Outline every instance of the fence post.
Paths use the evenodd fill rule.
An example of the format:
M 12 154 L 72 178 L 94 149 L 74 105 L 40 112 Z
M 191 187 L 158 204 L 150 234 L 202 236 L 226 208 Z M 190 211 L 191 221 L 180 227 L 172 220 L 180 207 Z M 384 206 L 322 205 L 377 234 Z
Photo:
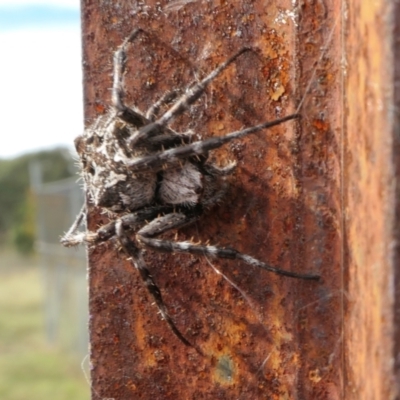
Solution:
M 239 163 L 225 201 L 196 224 L 179 231 L 179 241 L 192 238 L 231 247 L 281 268 L 322 274 L 320 283 L 279 277 L 235 261 L 208 260 L 198 256 L 146 253 L 146 261 L 176 324 L 186 337 L 202 350 L 203 356 L 182 344 L 160 318 L 138 275 L 113 241 L 91 249 L 89 258 L 90 284 L 90 331 L 93 399 L 207 398 L 242 399 L 274 398 L 303 399 L 394 399 L 395 316 L 394 269 L 398 254 L 394 252 L 397 199 L 395 195 L 399 165 L 394 153 L 394 115 L 395 105 L 394 45 L 394 10 L 383 0 L 367 3 L 360 0 L 267 1 L 198 2 L 194 1 L 94 2 L 83 2 L 84 79 L 86 116 L 89 121 L 109 108 L 113 52 L 134 28 L 141 27 L 147 31 L 129 49 L 126 82 L 127 102 L 145 110 L 167 90 L 180 89 L 202 77 L 244 45 L 258 50 L 241 58 L 212 83 L 206 94 L 173 127 L 180 132 L 190 128 L 202 137 L 215 136 L 283 116 L 298 109 L 303 118 L 228 145 L 214 156 L 222 165 L 232 158 Z M 108 219 L 91 206 L 87 224 L 92 231 Z
M 344 85 L 344 130 L 342 179 L 343 183 L 344 267 L 343 274 L 345 291 L 348 297 L 343 327 L 345 341 L 346 391 L 348 399 L 395 399 L 399 394 L 394 374 L 399 362 L 398 307 L 399 296 L 398 267 L 399 263 L 398 232 L 399 186 L 399 138 L 398 134 L 399 80 L 398 66 L 400 9 L 398 2 L 377 1 L 372 3 L 359 0 L 349 2 L 347 27 L 344 33 L 344 57 L 347 67 L 347 75 Z
M 51 343 L 57 343 L 60 347 L 80 353 L 87 354 L 88 337 L 87 330 L 87 319 L 88 315 L 86 277 L 86 263 L 85 250 L 81 248 L 72 250 L 61 247 L 59 242 L 60 234 L 66 231 L 82 206 L 83 196 L 81 189 L 78 185 L 75 177 L 42 184 L 40 164 L 30 164 L 30 171 L 31 184 L 36 206 L 36 241 L 35 246 L 40 258 L 44 288 L 44 310 L 47 340 Z

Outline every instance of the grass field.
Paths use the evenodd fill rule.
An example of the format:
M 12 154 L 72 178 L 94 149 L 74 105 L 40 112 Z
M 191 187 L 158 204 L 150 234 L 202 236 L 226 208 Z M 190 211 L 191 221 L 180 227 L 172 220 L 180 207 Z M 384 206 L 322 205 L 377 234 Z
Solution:
M 47 344 L 45 338 L 43 307 L 43 293 L 39 268 L 35 259 L 22 259 L 11 253 L 2 251 L 0 255 L 0 400 L 88 400 L 90 396 L 90 388 L 80 367 L 81 361 L 77 355 L 68 354 Z

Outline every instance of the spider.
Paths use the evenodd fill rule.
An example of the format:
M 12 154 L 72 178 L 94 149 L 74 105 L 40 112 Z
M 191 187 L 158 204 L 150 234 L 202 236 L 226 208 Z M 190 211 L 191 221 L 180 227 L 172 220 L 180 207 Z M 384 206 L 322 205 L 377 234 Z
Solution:
M 222 63 L 201 81 L 191 84 L 179 98 L 176 91 L 167 92 L 144 114 L 137 109 L 128 107 L 124 102 L 124 77 L 127 47 L 145 30 L 135 29 L 114 53 L 113 65 L 112 109 L 101 116 L 74 141 L 80 160 L 81 172 L 89 201 L 108 212 L 111 221 L 94 232 L 78 232 L 86 212 L 85 205 L 70 229 L 60 241 L 67 247 L 83 243 L 94 245 L 115 237 L 139 273 L 162 316 L 178 339 L 188 346 L 193 346 L 178 329 L 168 312 L 161 293 L 143 259 L 143 248 L 174 253 L 180 252 L 226 259 L 241 260 L 247 264 L 284 276 L 318 281 L 319 276 L 314 274 L 301 274 L 274 267 L 231 248 L 222 248 L 210 245 L 194 244 L 188 241 L 177 242 L 158 238 L 163 233 L 196 222 L 203 213 L 221 200 L 227 188 L 226 177 L 235 170 L 235 162 L 221 168 L 208 161 L 209 152 L 229 142 L 300 117 L 296 114 L 230 133 L 224 136 L 193 141 L 193 132 L 179 133 L 169 127 L 169 123 L 195 103 L 213 80 L 239 57 L 253 49 L 244 48 Z M 162 107 L 170 107 L 158 117 Z

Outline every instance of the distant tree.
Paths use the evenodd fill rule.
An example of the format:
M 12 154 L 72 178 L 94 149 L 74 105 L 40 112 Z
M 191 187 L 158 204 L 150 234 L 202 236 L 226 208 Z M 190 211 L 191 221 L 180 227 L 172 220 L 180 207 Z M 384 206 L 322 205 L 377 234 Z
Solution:
M 66 178 L 74 175 L 75 173 L 73 158 L 69 150 L 64 148 L 56 148 L 58 149 L 27 154 L 10 160 L 0 160 L 0 244 L 4 245 L 11 242 L 16 246 L 17 250 L 25 254 L 31 253 L 33 249 L 35 228 L 34 225 L 34 203 L 30 189 L 30 176 L 29 169 L 33 162 L 39 163 L 41 167 L 42 177 L 43 182 L 50 182 Z
M 34 247 L 35 237 L 35 203 L 33 193 L 28 189 L 25 199 L 20 208 L 17 212 L 17 216 L 15 225 L 11 228 L 11 237 L 12 241 L 19 253 L 26 255 L 32 253 Z

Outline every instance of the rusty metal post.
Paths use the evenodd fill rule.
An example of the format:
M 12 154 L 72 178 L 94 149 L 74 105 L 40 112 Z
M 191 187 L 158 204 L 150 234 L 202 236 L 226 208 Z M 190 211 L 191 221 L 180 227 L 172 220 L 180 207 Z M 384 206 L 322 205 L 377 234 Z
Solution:
M 89 250 L 92 399 L 353 399 L 388 398 L 394 367 L 383 363 L 393 352 L 393 291 L 387 290 L 394 271 L 389 246 L 393 240 L 393 171 L 390 166 L 393 128 L 387 115 L 392 100 L 384 94 L 385 60 L 392 61 L 389 45 L 379 47 L 385 40 L 387 20 L 372 20 L 370 15 L 388 16 L 383 0 L 374 2 L 373 14 L 361 0 L 351 2 L 346 10 L 342 0 L 315 0 L 296 2 L 287 0 L 177 1 L 83 1 L 84 76 L 86 116 L 88 121 L 109 108 L 113 51 L 134 28 L 141 27 L 147 31 L 130 49 L 126 79 L 128 102 L 144 110 L 170 88 L 183 89 L 245 45 L 258 50 L 243 57 L 216 79 L 195 106 L 175 123 L 176 130 L 192 129 L 202 137 L 220 135 L 300 110 L 302 121 L 288 123 L 226 146 L 214 155 L 222 164 L 233 158 L 239 164 L 225 202 L 196 224 L 179 231 L 178 238 L 200 240 L 231 247 L 287 270 L 321 273 L 321 283 L 282 278 L 234 261 L 208 260 L 198 256 L 146 253 L 146 260 L 178 328 L 203 351 L 204 356 L 183 345 L 160 318 L 136 271 L 112 242 Z M 108 220 L 93 208 L 87 222 L 92 230 Z M 363 386 L 369 372 L 376 377 Z M 360 35 L 364 27 L 370 27 L 367 37 Z M 349 75 L 343 74 L 347 62 Z M 226 276 L 215 273 L 214 266 Z
M 399 340 L 398 327 L 399 287 L 398 277 L 399 250 L 395 246 L 399 239 L 399 215 L 395 213 L 399 206 L 399 105 L 400 93 L 398 68 L 399 62 L 399 34 L 400 10 L 398 2 L 377 1 L 369 2 L 355 0 L 349 2 L 348 21 L 344 51 L 347 68 L 347 78 L 344 85 L 345 129 L 346 133 L 343 156 L 343 194 L 344 224 L 345 288 L 348 299 L 344 325 L 346 377 L 346 391 L 348 399 L 396 399 L 400 394 L 396 385 L 394 371 L 399 362 Z

